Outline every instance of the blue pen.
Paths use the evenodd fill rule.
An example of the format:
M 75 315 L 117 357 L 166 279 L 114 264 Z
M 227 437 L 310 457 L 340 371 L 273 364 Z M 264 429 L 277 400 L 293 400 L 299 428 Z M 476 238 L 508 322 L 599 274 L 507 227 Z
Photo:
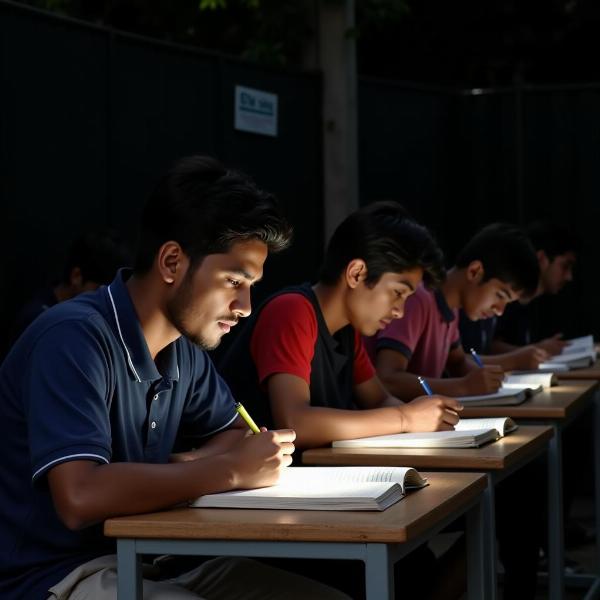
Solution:
M 426 394 L 430 396 L 434 394 L 433 393 L 431 389 L 423 377 L 419 376 L 417 377 L 418 381 L 423 388 Z
M 483 363 L 480 358 L 473 347 L 472 349 L 471 347 L 470 352 L 476 364 L 481 368 L 483 368 Z

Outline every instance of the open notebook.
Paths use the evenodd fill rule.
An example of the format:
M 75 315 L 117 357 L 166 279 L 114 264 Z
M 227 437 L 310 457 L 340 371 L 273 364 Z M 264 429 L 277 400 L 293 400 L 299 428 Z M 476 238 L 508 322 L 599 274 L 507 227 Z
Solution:
M 517 425 L 513 420 L 507 417 L 496 418 L 461 419 L 453 431 L 446 431 L 415 433 L 406 433 L 386 435 L 339 441 L 334 441 L 332 445 L 335 448 L 467 448 L 478 447 L 484 444 L 495 440 L 516 429 Z
M 561 353 L 552 357 L 539 365 L 539 369 L 545 371 L 565 371 L 592 366 L 597 358 L 597 353 L 595 347 L 593 335 L 583 336 L 583 337 L 566 340 L 570 344 L 565 347 Z
M 464 406 L 496 406 L 517 405 L 522 403 L 536 393 L 542 391 L 541 385 L 534 388 L 526 387 L 507 388 L 503 387 L 496 392 L 488 394 L 456 397 Z
M 239 490 L 202 496 L 191 503 L 192 507 L 316 510 L 384 510 L 402 498 L 405 494 L 406 489 L 424 487 L 428 482 L 415 469 L 406 467 L 289 467 L 283 470 L 279 484 L 270 487 L 247 490 Z
M 536 370 L 523 370 L 521 371 L 513 371 L 506 375 L 503 384 L 503 388 L 508 389 L 519 389 L 527 387 L 533 390 L 539 388 L 546 389 L 552 386 L 558 385 L 558 377 L 552 372 L 544 372 Z

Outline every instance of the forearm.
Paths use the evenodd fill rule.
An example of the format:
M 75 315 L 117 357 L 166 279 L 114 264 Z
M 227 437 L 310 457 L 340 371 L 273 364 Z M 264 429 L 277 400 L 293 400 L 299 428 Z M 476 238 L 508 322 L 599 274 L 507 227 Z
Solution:
M 397 406 L 393 406 L 363 410 L 349 410 L 309 406 L 292 412 L 278 422 L 276 417 L 275 422 L 276 427 L 293 428 L 296 432 L 296 447 L 303 449 L 324 446 L 336 440 L 357 438 L 403 432 L 403 422 L 402 411 Z
M 517 362 L 518 358 L 517 355 L 512 352 L 505 352 L 497 354 L 489 355 L 484 355 L 480 356 L 482 362 L 486 365 L 497 365 L 501 367 L 505 371 L 515 370 L 515 369 L 519 368 Z
M 508 353 L 518 349 L 520 347 L 514 345 L 498 339 L 494 339 L 491 343 L 490 348 L 491 353 L 495 355 L 495 354 L 499 354 Z
M 204 460 L 167 464 L 113 463 L 106 465 L 89 464 L 72 483 L 70 489 L 61 489 L 58 485 L 52 488 L 55 504 L 63 521 L 70 528 L 79 529 L 101 521 L 109 517 L 149 512 L 182 503 L 201 495 L 229 490 L 235 487 L 234 469 L 228 456 L 224 455 Z
M 247 426 L 232 428 L 217 434 L 212 437 L 198 448 L 190 451 L 175 453 L 170 456 L 170 462 L 182 462 L 204 458 L 221 454 L 227 451 L 241 440 L 246 434 L 248 430 Z
M 385 386 L 392 395 L 405 401 L 409 401 L 419 396 L 423 396 L 424 391 L 415 374 L 409 373 L 405 371 L 397 371 L 392 374 L 380 375 Z M 426 381 L 433 393 L 448 396 L 462 396 L 466 395 L 465 383 L 463 378 L 453 378 L 447 379 L 426 377 Z

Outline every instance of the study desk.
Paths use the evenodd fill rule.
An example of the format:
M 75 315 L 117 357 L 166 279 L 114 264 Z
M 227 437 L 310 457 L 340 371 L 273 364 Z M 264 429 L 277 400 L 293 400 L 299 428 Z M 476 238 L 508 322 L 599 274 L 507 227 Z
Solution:
M 552 428 L 547 426 L 523 426 L 514 432 L 495 442 L 478 448 L 457 449 L 379 448 L 323 448 L 308 450 L 303 453 L 302 460 L 304 464 L 322 465 L 368 465 L 391 466 L 412 466 L 419 469 L 442 469 L 484 471 L 488 479 L 488 485 L 485 492 L 483 508 L 485 528 L 486 559 L 485 563 L 486 577 L 491 583 L 486 599 L 496 598 L 496 551 L 494 487 L 509 475 L 546 451 L 553 434 Z
M 550 441 L 548 456 L 549 514 L 549 527 L 548 538 L 550 599 L 562 598 L 564 594 L 564 540 L 562 470 L 562 431 L 584 410 L 592 405 L 595 406 L 594 426 L 595 482 L 596 545 L 600 552 L 600 412 L 598 394 L 599 382 L 591 380 L 569 380 L 536 395 L 519 405 L 513 406 L 465 407 L 460 417 L 493 417 L 508 416 L 521 422 L 551 425 L 554 430 L 554 435 Z M 600 597 L 600 568 L 598 574 L 569 576 L 569 581 L 577 585 L 589 586 L 585 600 Z
M 164 554 L 226 556 L 344 559 L 362 560 L 365 564 L 365 583 L 368 600 L 391 600 L 394 596 L 393 566 L 395 562 L 429 539 L 459 516 L 467 515 L 467 546 L 469 570 L 469 600 L 487 599 L 483 563 L 484 534 L 481 501 L 486 485 L 486 477 L 480 473 L 424 473 L 431 483 L 427 487 L 412 492 L 385 511 L 312 511 L 179 508 L 156 513 L 108 519 L 104 525 L 104 535 L 117 538 L 118 574 L 118 600 L 141 599 L 141 554 Z
M 600 380 L 600 360 L 597 360 L 590 368 L 576 369 L 569 371 L 555 372 L 559 380 Z

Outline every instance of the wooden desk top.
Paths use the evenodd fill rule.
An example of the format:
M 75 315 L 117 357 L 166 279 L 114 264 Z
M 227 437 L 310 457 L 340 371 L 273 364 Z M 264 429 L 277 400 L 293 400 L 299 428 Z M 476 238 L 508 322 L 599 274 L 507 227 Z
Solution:
M 599 385 L 599 381 L 565 381 L 559 385 L 537 394 L 520 405 L 508 406 L 465 407 L 461 413 L 461 417 L 496 417 L 507 416 L 517 419 L 554 419 L 558 420 L 565 419 L 576 413 L 592 400 L 594 393 Z
M 553 435 L 552 427 L 547 426 L 521 426 L 515 431 L 495 442 L 477 448 L 457 449 L 378 448 L 323 448 L 308 450 L 302 454 L 303 464 L 328 465 L 410 466 L 420 469 L 465 469 L 483 471 L 501 470 L 510 467 L 525 457 L 534 455 L 546 446 Z
M 429 479 L 430 485 L 423 489 L 412 491 L 404 498 L 383 512 L 365 511 L 314 511 L 213 509 L 181 508 L 155 513 L 108 519 L 104 525 L 104 534 L 110 537 L 128 538 L 195 540 L 241 540 L 250 541 L 399 543 L 413 539 L 474 500 L 486 488 L 486 477 L 480 473 L 422 473 Z
M 597 360 L 595 364 L 591 367 L 582 369 L 576 369 L 571 371 L 557 372 L 556 374 L 559 380 L 593 380 L 600 381 L 600 360 Z

